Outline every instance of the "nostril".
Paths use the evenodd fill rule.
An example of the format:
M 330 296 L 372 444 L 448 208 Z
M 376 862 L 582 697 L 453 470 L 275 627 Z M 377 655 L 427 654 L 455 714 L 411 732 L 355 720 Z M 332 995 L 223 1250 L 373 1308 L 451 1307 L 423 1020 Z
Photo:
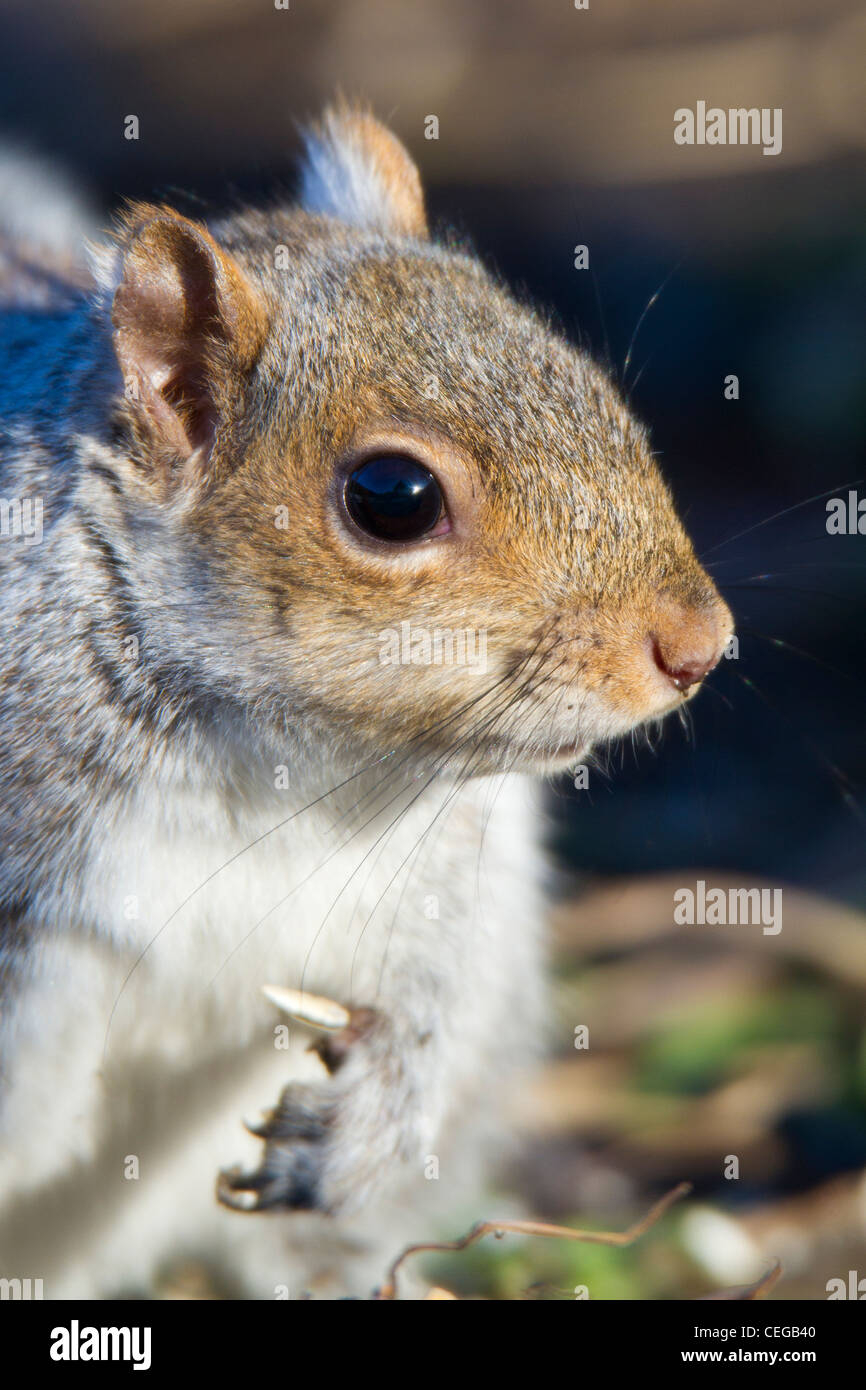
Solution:
M 714 650 L 708 655 L 704 652 L 690 651 L 669 647 L 654 636 L 652 640 L 653 656 L 657 667 L 672 683 L 679 690 L 684 691 L 699 683 L 718 662 L 718 653 Z
M 701 601 L 680 598 L 677 594 L 661 592 L 654 597 L 652 619 L 645 640 L 645 654 L 674 689 L 685 695 L 699 685 L 720 660 L 732 628 L 732 617 L 722 600 L 709 595 Z

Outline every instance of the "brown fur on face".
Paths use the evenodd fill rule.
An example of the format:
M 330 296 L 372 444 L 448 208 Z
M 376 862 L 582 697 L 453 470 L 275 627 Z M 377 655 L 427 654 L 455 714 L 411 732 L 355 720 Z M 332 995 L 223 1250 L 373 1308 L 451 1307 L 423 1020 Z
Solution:
M 731 617 L 695 557 L 650 453 L 647 437 L 602 372 L 493 281 L 473 258 L 428 240 L 417 173 L 403 150 L 371 117 L 331 114 L 315 138 L 305 180 L 309 209 L 244 214 L 204 233 L 200 255 L 190 252 L 190 224 L 183 220 L 184 264 L 214 265 L 235 321 L 263 326 L 254 361 L 235 344 L 219 294 L 212 295 L 190 351 L 197 359 L 192 388 L 214 412 L 213 436 L 195 441 L 195 487 L 180 468 L 173 525 L 183 525 L 197 547 L 200 580 L 222 614 L 226 641 L 237 641 L 237 689 L 256 713 L 302 710 L 336 746 L 376 755 L 407 747 L 480 770 L 510 765 L 559 766 L 598 741 L 618 735 L 681 704 L 698 681 L 679 686 L 665 672 L 698 652 L 714 665 L 730 634 Z M 346 476 L 361 459 L 392 452 L 410 455 L 433 471 L 445 496 L 451 531 L 400 547 L 364 539 L 346 516 L 341 489 Z M 470 630 L 486 637 L 487 670 L 480 674 L 458 664 L 382 665 L 382 635 L 408 622 L 416 630 Z M 175 426 L 143 421 L 133 402 L 125 409 L 136 431 L 130 485 L 140 492 L 149 452 L 172 451 Z M 181 375 L 190 336 L 176 311 L 161 349 Z M 148 269 L 170 298 L 187 293 L 174 263 L 162 273 Z M 191 402 L 176 394 L 165 407 L 189 414 Z M 121 348 L 136 340 L 126 313 Z M 161 222 L 163 255 L 174 256 Z M 339 219 L 342 177 L 347 220 Z M 121 292 L 133 252 L 126 248 Z

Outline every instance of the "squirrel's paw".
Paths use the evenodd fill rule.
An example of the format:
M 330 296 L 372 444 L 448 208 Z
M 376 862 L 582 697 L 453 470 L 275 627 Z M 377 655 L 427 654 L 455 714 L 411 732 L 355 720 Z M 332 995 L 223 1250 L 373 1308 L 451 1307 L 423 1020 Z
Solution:
M 255 1170 L 230 1169 L 220 1173 L 217 1185 L 218 1201 L 236 1210 L 248 1212 L 278 1209 L 313 1210 L 330 1214 L 360 1206 L 371 1191 L 386 1184 L 395 1163 L 405 1162 L 421 1144 L 411 1119 L 414 1107 L 408 1088 L 401 1084 L 403 1069 L 390 1030 L 382 1016 L 369 1009 L 352 1009 L 347 1026 L 311 1044 L 333 1076 L 322 1083 L 292 1083 L 283 1090 L 278 1103 L 259 1126 L 247 1126 L 265 1144 L 261 1162 Z

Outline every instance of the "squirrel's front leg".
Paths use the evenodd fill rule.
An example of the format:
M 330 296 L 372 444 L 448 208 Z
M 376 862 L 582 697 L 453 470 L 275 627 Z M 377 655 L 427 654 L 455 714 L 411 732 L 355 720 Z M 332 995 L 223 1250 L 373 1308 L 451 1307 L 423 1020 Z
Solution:
M 435 1100 L 435 1041 L 431 1030 L 371 1008 L 357 1007 L 347 1010 L 344 1027 L 326 1033 L 312 1044 L 330 1074 L 319 1083 L 292 1083 L 284 1089 L 275 1108 L 253 1132 L 265 1141 L 259 1168 L 221 1172 L 216 1192 L 222 1203 L 243 1212 L 283 1208 L 315 1210 L 330 1214 L 350 1212 L 413 1171 L 421 1173 L 428 1141 L 437 1124 L 429 1109 Z
M 328 1029 L 315 1046 L 327 1070 L 318 1082 L 288 1085 L 260 1131 L 265 1144 L 257 1169 L 221 1175 L 220 1200 L 242 1210 L 290 1208 L 350 1213 L 375 1197 L 397 1196 L 415 1182 L 423 1193 L 432 1174 L 447 1171 L 461 1188 L 476 1181 L 479 1160 L 501 1151 L 502 1114 L 517 1075 L 532 1061 L 542 1032 L 543 996 L 537 924 L 540 919 L 532 803 L 522 782 L 500 786 L 487 822 L 482 821 L 490 788 L 467 786 L 461 794 L 462 833 L 436 867 L 437 918 L 407 918 L 405 933 L 389 935 L 390 968 L 382 975 L 378 951 L 370 947 L 372 965 L 347 1010 L 318 999 L 306 1021 Z M 269 999 L 302 1020 L 308 996 L 267 988 Z M 484 822 L 490 831 L 483 862 L 480 857 Z

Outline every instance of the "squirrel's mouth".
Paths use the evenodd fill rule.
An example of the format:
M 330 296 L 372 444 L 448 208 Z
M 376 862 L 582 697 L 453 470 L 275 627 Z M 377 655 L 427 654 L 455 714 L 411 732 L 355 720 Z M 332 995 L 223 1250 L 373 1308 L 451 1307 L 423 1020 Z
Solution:
M 549 749 L 535 745 L 530 749 L 518 750 L 515 758 L 512 748 L 512 767 L 534 775 L 547 776 L 562 774 L 584 763 L 591 753 L 593 745 L 592 741 L 585 738 L 580 740 L 572 740 L 550 745 Z
M 550 752 L 549 761 L 557 764 L 561 770 L 565 770 L 571 766 L 580 762 L 588 756 L 591 750 L 591 744 L 585 740 L 562 743 Z

